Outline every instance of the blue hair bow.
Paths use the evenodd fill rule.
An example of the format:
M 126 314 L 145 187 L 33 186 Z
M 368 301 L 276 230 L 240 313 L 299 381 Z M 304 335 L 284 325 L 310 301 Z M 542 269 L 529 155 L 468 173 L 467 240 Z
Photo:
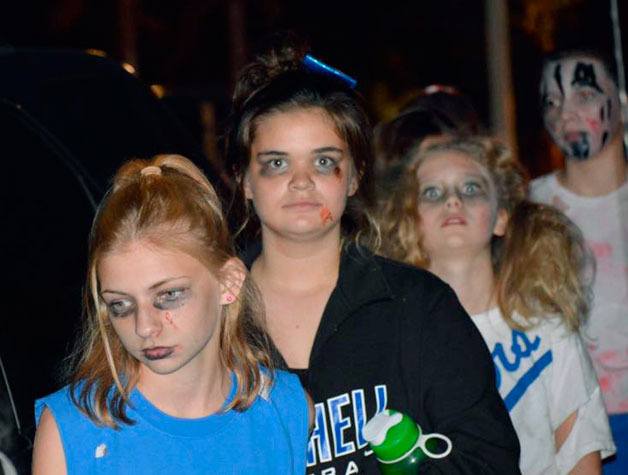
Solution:
M 308 54 L 303 58 L 303 64 L 306 69 L 310 71 L 335 77 L 346 83 L 352 90 L 357 86 L 357 80 L 351 77 L 339 70 L 328 65 Z

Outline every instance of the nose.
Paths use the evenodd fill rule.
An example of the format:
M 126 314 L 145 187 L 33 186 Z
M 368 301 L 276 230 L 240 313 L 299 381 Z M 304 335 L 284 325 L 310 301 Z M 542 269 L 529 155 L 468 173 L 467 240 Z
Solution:
M 567 101 L 566 101 L 561 104 L 559 112 L 560 113 L 560 117 L 563 121 L 568 120 L 575 117 L 577 112 L 576 108 L 571 104 Z
M 289 185 L 291 189 L 297 191 L 310 189 L 315 185 L 312 179 L 310 170 L 309 170 L 304 167 L 300 168 L 297 168 L 292 175 Z
M 135 331 L 138 336 L 145 339 L 158 336 L 161 332 L 162 328 L 161 316 L 159 310 L 147 305 L 138 309 L 135 322 Z
M 446 201 L 446 205 L 447 209 L 457 209 L 461 207 L 462 203 L 462 202 L 457 192 L 450 192 L 448 196 Z

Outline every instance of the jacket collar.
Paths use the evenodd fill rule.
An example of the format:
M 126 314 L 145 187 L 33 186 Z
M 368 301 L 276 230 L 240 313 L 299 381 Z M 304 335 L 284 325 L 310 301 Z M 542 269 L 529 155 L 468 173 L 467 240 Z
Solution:
M 325 308 L 313 345 L 310 357 L 310 364 L 315 360 L 327 341 L 337 330 L 342 323 L 359 309 L 367 304 L 382 300 L 387 300 L 394 297 L 381 268 L 378 261 L 368 249 L 350 244 L 342 251 L 338 281 Z
M 349 243 L 345 248 L 341 256 L 339 275 L 336 287 L 340 292 L 342 297 L 347 303 L 350 310 L 355 309 L 371 302 L 392 297 L 392 292 L 386 280 L 378 260 L 371 251 L 366 248 L 357 246 Z
M 339 299 L 344 303 L 346 310 L 351 311 L 365 304 L 385 298 L 393 296 L 379 264 L 371 251 L 364 247 L 359 247 L 354 244 L 349 244 L 344 247 L 341 257 L 338 280 L 330 300 Z M 261 241 L 256 241 L 246 246 L 240 256 L 249 271 L 262 250 Z
M 313 345 L 310 357 L 310 363 L 316 358 L 319 352 L 326 342 L 335 332 L 342 322 L 360 308 L 370 303 L 394 298 L 394 295 L 387 282 L 377 258 L 368 249 L 349 244 L 344 247 L 341 256 L 338 281 L 326 305 Z M 249 269 L 262 250 L 261 243 L 258 241 L 247 246 L 241 256 L 245 264 Z

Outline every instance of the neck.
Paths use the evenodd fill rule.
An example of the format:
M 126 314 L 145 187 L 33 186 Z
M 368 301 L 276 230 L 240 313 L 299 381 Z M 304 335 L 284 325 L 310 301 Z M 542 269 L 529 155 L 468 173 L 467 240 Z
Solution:
M 151 403 L 162 411 L 172 416 L 183 418 L 195 418 L 204 417 L 219 411 L 223 405 L 229 393 L 231 386 L 231 381 L 228 371 L 216 361 L 199 379 L 198 374 L 180 374 L 180 372 L 168 375 L 157 374 L 141 366 L 138 388 Z
M 263 287 L 267 285 L 306 291 L 320 286 L 335 285 L 338 275 L 340 259 L 340 236 L 338 229 L 310 241 L 296 241 L 281 238 L 274 234 L 263 232 L 263 247 L 262 252 L 253 265 L 252 274 L 258 284 Z
M 434 273 L 450 285 L 456 293 L 461 304 L 470 315 L 477 314 L 489 310 L 495 303 L 493 291 L 494 287 L 494 277 L 489 248 L 479 254 L 468 256 L 463 256 L 447 257 L 432 259 L 429 270 Z
M 622 186 L 626 180 L 626 161 L 624 157 L 622 134 L 623 127 L 604 148 L 596 155 L 586 160 L 567 159 L 564 172 L 558 176 L 562 185 L 575 194 L 588 197 L 601 196 L 608 194 Z

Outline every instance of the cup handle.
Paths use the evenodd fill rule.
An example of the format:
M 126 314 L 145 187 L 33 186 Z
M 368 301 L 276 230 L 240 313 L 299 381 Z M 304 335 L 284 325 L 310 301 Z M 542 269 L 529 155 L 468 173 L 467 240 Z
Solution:
M 446 436 L 438 433 L 431 433 L 431 434 L 420 435 L 417 445 L 419 445 L 425 454 L 429 457 L 433 459 L 440 459 L 446 457 L 451 452 L 452 448 L 452 443 L 450 439 Z M 430 438 L 435 438 L 444 441 L 447 446 L 446 450 L 440 453 L 434 453 L 430 451 L 426 448 L 426 443 Z

